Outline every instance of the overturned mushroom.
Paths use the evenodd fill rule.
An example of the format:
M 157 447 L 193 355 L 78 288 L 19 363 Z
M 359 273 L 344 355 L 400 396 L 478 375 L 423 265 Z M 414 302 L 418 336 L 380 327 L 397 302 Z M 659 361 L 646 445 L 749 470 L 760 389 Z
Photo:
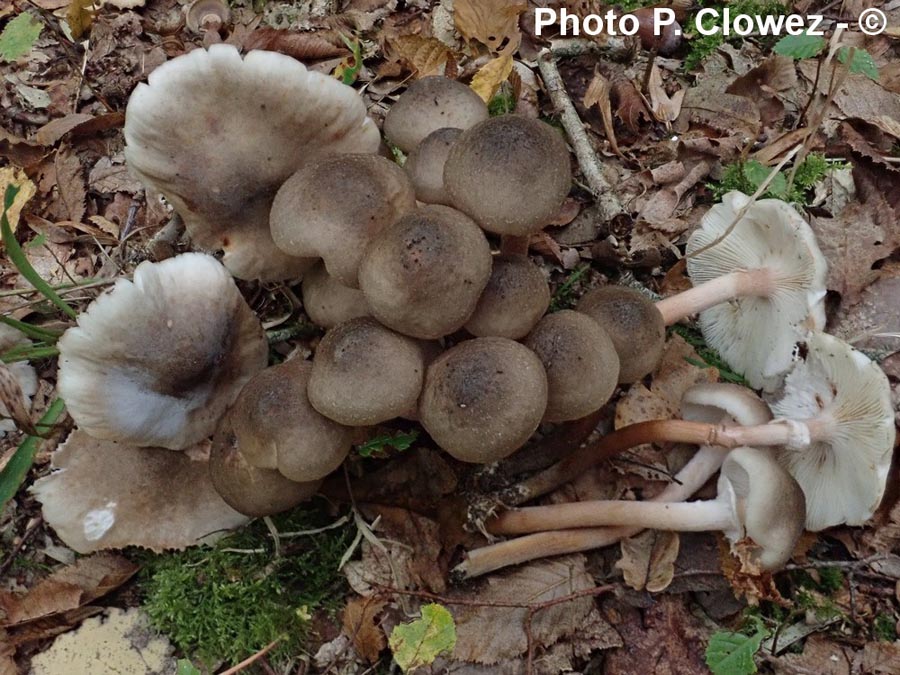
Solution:
M 371 318 L 359 318 L 347 322 L 329 330 L 317 347 L 308 386 L 309 401 L 319 413 L 342 424 L 350 426 L 364 426 L 381 423 L 414 410 L 421 390 L 425 371 L 425 349 L 417 341 L 386 328 Z
M 237 511 L 248 516 L 257 517 L 271 515 L 290 509 L 315 495 L 322 481 L 298 482 L 292 481 L 277 470 L 253 467 L 241 453 L 240 443 L 234 429 L 232 414 L 228 413 L 222 420 L 213 440 L 209 461 L 209 473 L 213 485 L 218 493 L 227 504 Z
M 490 279 L 479 299 L 474 312 L 466 323 L 465 328 L 474 335 L 480 337 L 492 336 L 519 339 L 525 337 L 545 313 L 550 303 L 550 290 L 543 273 L 525 255 L 500 255 L 494 257 Z
M 576 310 L 586 314 L 598 322 L 610 337 L 618 355 L 620 364 L 618 383 L 627 384 L 639 380 L 653 371 L 661 358 L 665 343 L 665 324 L 661 314 L 650 300 L 636 290 L 620 286 L 605 286 L 591 291 L 584 295 L 576 306 Z
M 486 463 L 497 461 L 509 455 L 523 445 L 538 427 L 547 405 L 547 377 L 540 360 L 531 350 L 512 340 L 488 337 L 475 339 L 458 344 L 439 357 L 429 366 L 419 405 L 419 416 L 422 424 L 437 444 L 455 458 L 465 462 Z
M 66 441 L 52 456 L 53 473 L 35 482 L 31 491 L 42 504 L 43 517 L 67 546 L 82 554 L 99 550 L 137 546 L 158 552 L 211 542 L 226 532 L 247 522 L 247 518 L 227 505 L 214 488 L 209 476 L 208 462 L 201 452 L 174 453 L 160 448 L 143 448 L 91 438 L 81 430 L 74 430 Z
M 738 447 L 730 452 L 723 464 L 718 486 L 718 498 L 710 501 L 673 503 L 669 502 L 590 501 L 538 507 L 544 527 L 537 522 L 538 518 L 529 507 L 505 512 L 489 524 L 492 532 L 505 534 L 538 529 L 558 529 L 615 525 L 681 531 L 722 530 L 733 544 L 747 536 L 753 541 L 757 548 L 755 555 L 758 564 L 765 570 L 780 569 L 789 558 L 803 530 L 806 510 L 803 491 L 792 477 L 766 452 L 747 447 Z
M 613 344 L 609 337 L 596 321 L 585 315 L 571 310 L 565 310 L 544 316 L 523 342 L 540 358 L 547 373 L 548 387 L 548 400 L 544 420 L 554 422 L 566 421 L 581 418 L 603 406 L 613 394 L 618 379 L 619 361 Z
M 275 247 L 269 231 L 269 211 L 277 188 L 303 164 L 326 155 L 349 152 L 376 153 L 380 137 L 356 91 L 326 75 L 309 71 L 298 61 L 275 52 L 253 51 L 242 58 L 233 46 L 223 44 L 193 51 L 168 61 L 151 73 L 147 84 L 139 84 L 130 97 L 125 122 L 126 156 L 129 168 L 144 184 L 161 192 L 181 216 L 194 243 L 201 248 L 225 251 L 224 264 L 236 277 L 275 280 L 299 277 L 313 261 L 288 256 Z
M 694 313 L 700 313 L 699 323 L 706 342 L 720 353 L 729 365 L 744 376 L 753 387 L 772 391 L 777 388 L 791 364 L 794 348 L 809 329 L 823 329 L 826 264 L 809 226 L 789 204 L 777 199 L 760 200 L 747 207 L 751 199 L 739 192 L 730 192 L 704 216 L 701 227 L 692 234 L 687 245 L 687 266 L 694 288 L 656 303 L 667 325 Z M 743 208 L 747 211 L 720 242 L 706 248 L 726 233 Z
M 207 32 L 217 32 L 230 21 L 230 11 L 228 5 L 222 0 L 194 0 L 185 9 L 185 23 L 187 28 L 194 33 Z
M 457 81 L 441 76 L 431 76 L 414 81 L 391 107 L 384 120 L 384 135 L 405 153 L 410 153 L 432 132 L 446 127 L 466 129 L 488 118 L 488 110 L 486 104 L 472 89 Z
M 409 175 L 415 190 L 416 198 L 422 202 L 432 204 L 441 204 L 452 206 L 452 200 L 445 188 L 443 174 L 446 161 L 452 146 L 462 133 L 462 129 L 452 128 L 442 128 L 431 133 L 410 153 L 403 167 Z
M 111 290 L 98 297 L 78 319 L 78 327 L 70 328 L 57 343 L 60 350 L 58 388 L 73 418 L 84 432 L 96 438 L 138 445 L 182 449 L 212 434 L 220 418 L 249 379 L 267 364 L 267 344 L 259 321 L 249 308 L 225 268 L 211 256 L 189 252 L 158 263 L 143 262 L 134 271 L 134 282 L 120 278 Z
M 371 315 L 362 290 L 345 286 L 329 275 L 323 263 L 319 262 L 304 275 L 302 283 L 302 296 L 304 309 L 313 323 L 324 328 L 330 328 L 351 319 Z
M 321 257 L 329 274 L 342 284 L 354 288 L 358 286 L 357 269 L 364 250 L 369 241 L 384 229 L 415 208 L 416 204 L 414 190 L 404 170 L 391 161 L 377 155 L 353 154 L 325 158 L 307 164 L 285 182 L 276 195 L 270 215 L 271 233 L 276 246 L 289 255 L 297 257 Z
M 373 316 L 387 326 L 403 334 L 426 339 L 435 339 L 450 334 L 463 326 L 475 310 L 480 295 L 491 275 L 491 257 L 490 248 L 484 234 L 473 221 L 463 214 L 449 207 L 434 205 L 420 208 L 383 231 L 371 241 L 365 252 L 359 268 L 359 283 Z
M 488 231 L 503 235 L 526 236 L 542 229 L 557 215 L 570 189 L 571 173 L 569 153 L 561 134 L 544 122 L 516 115 L 505 115 L 487 120 L 465 131 L 453 145 L 444 167 L 444 183 L 455 207 L 467 214 Z
M 231 421 L 240 451 L 249 464 L 256 467 L 276 470 L 292 481 L 309 482 L 323 478 L 340 466 L 350 451 L 355 431 L 323 416 L 312 407 L 307 397 L 307 387 L 313 366 L 310 362 L 295 358 L 281 364 L 265 369 L 250 380 L 237 398 L 231 412 Z

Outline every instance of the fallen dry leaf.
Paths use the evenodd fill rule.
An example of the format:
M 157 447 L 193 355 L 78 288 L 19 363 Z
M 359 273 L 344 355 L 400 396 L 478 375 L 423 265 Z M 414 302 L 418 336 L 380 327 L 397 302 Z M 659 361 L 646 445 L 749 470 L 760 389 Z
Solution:
M 279 52 L 301 61 L 306 61 L 342 57 L 350 52 L 340 39 L 338 34 L 325 31 L 321 33 L 311 32 L 297 32 L 266 27 L 256 28 L 244 41 L 243 46 L 244 51 L 248 52 L 255 49 Z
M 500 86 L 509 77 L 513 67 L 512 53 L 508 51 L 489 61 L 475 74 L 470 85 L 471 89 L 479 95 L 488 104 Z
M 607 138 L 614 153 L 620 157 L 624 158 L 618 146 L 613 124 L 611 104 L 611 86 L 609 80 L 595 66 L 593 78 L 583 97 L 583 105 L 588 109 L 596 105 L 600 113 Z
M 24 171 L 13 167 L 4 167 L 0 169 L 0 196 L 5 195 L 7 187 L 11 186 L 16 186 L 20 189 L 11 206 L 6 212 L 7 217 L 11 230 L 15 233 L 23 206 L 36 194 L 36 186 L 27 176 Z
M 620 541 L 621 557 L 614 566 L 621 570 L 626 584 L 636 590 L 646 590 L 650 592 L 659 592 L 668 587 L 674 578 L 676 560 L 678 556 L 680 545 L 679 533 L 673 532 L 649 530 Z
M 638 90 L 631 81 L 619 79 L 612 84 L 611 96 L 616 102 L 615 114 L 634 135 L 641 133 L 641 120 L 650 121 L 650 117 L 644 101 Z
M 86 212 L 86 188 L 80 160 L 70 146 L 64 145 L 59 148 L 56 155 L 55 164 L 58 192 L 63 212 L 69 220 L 81 221 Z
M 390 42 L 390 46 L 396 51 L 398 56 L 403 59 L 415 75 L 419 78 L 443 73 L 448 63 L 452 59 L 452 55 L 448 47 L 435 38 L 416 35 L 404 35 Z
M 650 100 L 650 109 L 656 119 L 662 123 L 671 124 L 679 117 L 687 90 L 683 89 L 678 90 L 671 97 L 667 93 L 663 85 L 660 69 L 654 63 L 648 83 L 648 89 Z
M 387 646 L 385 635 L 378 625 L 377 618 L 386 605 L 386 601 L 363 597 L 357 597 L 349 599 L 344 609 L 342 622 L 345 633 L 350 637 L 357 652 L 370 663 L 377 662 L 381 651 Z
M 38 584 L 22 597 L 8 592 L 0 592 L 0 606 L 7 615 L 2 624 L 8 627 L 62 613 L 83 606 L 116 589 L 136 573 L 140 566 L 119 555 L 111 554 L 96 554 L 77 561 L 74 565 L 58 570 Z
M 527 3 L 523 0 L 455 0 L 453 7 L 455 25 L 465 39 L 479 42 L 495 53 L 504 51 L 511 45 L 517 45 L 520 39 L 518 16 L 527 9 Z

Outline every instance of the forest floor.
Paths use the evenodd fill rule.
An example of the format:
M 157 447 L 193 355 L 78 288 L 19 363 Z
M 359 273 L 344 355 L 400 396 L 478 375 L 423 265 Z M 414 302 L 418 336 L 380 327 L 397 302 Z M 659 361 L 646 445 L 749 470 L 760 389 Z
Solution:
M 681 261 L 686 239 L 721 195 L 734 188 L 752 195 L 782 162 L 761 196 L 789 200 L 809 219 L 829 266 L 828 329 L 880 362 L 900 400 L 900 258 L 900 2 L 799 0 L 788 9 L 775 0 L 700 3 L 750 14 L 822 13 L 831 27 L 877 5 L 886 12 L 889 29 L 879 37 L 846 30 L 835 53 L 824 43 L 808 53 L 776 36 L 704 37 L 691 30 L 674 50 L 654 57 L 635 40 L 602 36 L 573 40 L 534 35 L 535 3 L 512 0 L 296 0 L 292 2 L 233 2 L 220 31 L 191 31 L 185 24 L 186 6 L 177 0 L 0 0 L 0 192 L 12 183 L 22 188 L 9 217 L 28 264 L 77 311 L 141 262 L 191 248 L 188 242 L 152 240 L 172 216 L 168 206 L 127 173 L 122 129 L 129 93 L 168 59 L 216 42 L 282 52 L 358 88 L 378 124 L 410 80 L 439 73 L 471 84 L 497 114 L 514 112 L 561 125 L 538 68 L 538 54 L 548 46 L 589 138 L 588 153 L 575 161 L 576 184 L 556 222 L 531 240 L 531 253 L 552 279 L 553 309 L 570 308 L 586 290 L 608 282 L 639 285 L 661 296 L 690 286 Z M 757 578 L 741 573 L 721 535 L 649 532 L 598 551 L 538 561 L 457 586 L 447 575 L 464 550 L 484 544 L 484 538 L 463 528 L 468 500 L 480 491 L 482 475 L 439 452 L 414 424 L 391 425 L 354 453 L 333 491 L 352 478 L 353 504 L 324 500 L 273 519 L 274 530 L 258 521 L 212 547 L 154 555 L 141 549 L 79 557 L 56 537 L 27 487 L 50 471 L 50 455 L 74 424 L 63 415 L 37 447 L 33 465 L 0 508 L 0 673 L 221 672 L 244 660 L 250 672 L 388 673 L 401 645 L 387 639 L 424 612 L 434 633 L 416 642 L 421 673 L 751 673 L 756 669 L 786 675 L 900 674 L 900 464 L 895 460 L 883 504 L 869 524 L 805 535 L 787 570 Z M 618 392 L 599 419 L 598 430 L 677 413 L 682 393 L 697 381 L 740 381 L 705 344 L 693 324 L 672 329 L 663 361 L 651 378 Z M 651 497 L 684 461 L 686 448 L 645 447 L 598 467 L 550 497 L 551 501 Z M 268 330 L 273 357 L 314 348 L 321 335 L 302 313 L 296 287 L 241 282 L 241 290 Z M 52 332 L 74 323 L 32 287 L 6 249 L 0 252 L 0 314 Z M 26 354 L 40 374 L 31 417 L 38 420 L 56 399 L 54 345 L 37 341 Z M 626 213 L 609 221 L 592 191 L 603 183 L 612 187 Z M 0 470 L 21 454 L 24 435 L 13 431 L 0 440 Z M 450 610 L 456 648 L 437 654 L 444 619 L 431 604 Z M 581 16 L 607 10 L 599 1 L 571 0 L 553 4 Z M 78 670 L 84 652 L 102 652 L 108 669 Z M 698 6 L 674 2 L 681 24 L 692 27 Z M 707 652 L 710 644 L 732 650 L 726 663 Z M 546 427 L 532 443 L 554 444 L 554 430 Z M 616 6 L 625 12 L 649 3 L 629 0 Z

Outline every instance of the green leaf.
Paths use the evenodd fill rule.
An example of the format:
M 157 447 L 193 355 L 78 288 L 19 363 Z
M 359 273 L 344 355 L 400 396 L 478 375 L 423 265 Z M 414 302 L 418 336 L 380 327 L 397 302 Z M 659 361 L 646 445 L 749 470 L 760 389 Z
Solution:
M 179 659 L 176 664 L 176 675 L 201 675 L 201 671 L 194 666 L 188 659 Z
M 393 435 L 382 435 L 371 439 L 357 447 L 358 453 L 363 457 L 368 458 L 384 454 L 387 448 L 392 448 L 399 451 L 404 451 L 410 448 L 419 435 L 418 430 L 413 430 L 408 433 L 399 432 Z
M 352 85 L 356 80 L 363 64 L 363 60 L 361 43 L 355 38 L 351 40 L 341 33 L 340 37 L 350 51 L 352 55 L 344 59 L 336 68 L 334 74 L 343 84 Z
M 759 188 L 768 177 L 772 169 L 755 160 L 749 160 L 744 165 L 743 169 L 745 177 L 753 184 L 754 191 Z M 783 173 L 779 172 L 774 178 L 766 190 L 766 194 L 775 197 L 783 199 L 787 196 L 787 180 Z
M 824 49 L 826 42 L 822 37 L 809 35 L 804 33 L 800 35 L 788 35 L 780 39 L 775 45 L 773 49 L 776 54 L 787 56 L 799 60 L 810 58 L 816 56 Z
M 45 280 L 41 278 L 28 261 L 21 247 L 12 232 L 7 216 L 7 212 L 14 202 L 20 188 L 14 185 L 8 185 L 5 192 L 3 213 L 0 217 L 0 233 L 9 259 L 23 276 L 28 281 L 51 302 L 73 319 L 77 317 L 75 310 L 62 299 Z
M 850 68 L 850 73 L 857 73 L 865 75 L 874 81 L 878 81 L 878 70 L 870 53 L 863 49 L 855 48 Z M 845 47 L 838 50 L 838 60 L 842 63 L 846 63 L 849 57 L 850 48 Z
M 40 438 L 36 436 L 27 436 L 20 444 L 12 457 L 0 473 L 0 509 L 15 495 L 24 479 L 34 460 Z M 63 400 L 58 398 L 52 402 L 35 426 L 39 433 L 47 433 L 60 416 L 65 407 Z
M 705 661 L 714 675 L 749 675 L 758 671 L 753 658 L 769 633 L 759 619 L 755 619 L 756 623 L 756 629 L 753 635 L 723 631 L 718 631 L 712 635 L 705 654 Z
M 389 639 L 389 645 L 395 660 L 402 670 L 406 672 L 415 668 L 430 665 L 440 653 L 452 651 L 456 643 L 456 632 L 453 617 L 446 608 L 438 604 L 428 604 L 421 607 L 421 618 L 408 623 L 395 626 Z
M 33 339 L 51 343 L 53 343 L 62 335 L 62 331 L 51 330 L 38 327 L 12 318 L 7 316 L 0 316 L 0 322 L 20 331 L 26 336 Z
M 12 62 L 28 53 L 41 33 L 43 25 L 28 13 L 23 12 L 11 20 L 0 34 L 0 61 Z

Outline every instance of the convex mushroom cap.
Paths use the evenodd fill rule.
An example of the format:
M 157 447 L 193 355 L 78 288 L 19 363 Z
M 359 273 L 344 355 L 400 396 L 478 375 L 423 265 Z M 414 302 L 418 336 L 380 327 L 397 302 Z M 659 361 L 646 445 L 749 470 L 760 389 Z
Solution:
M 787 376 L 782 397 L 771 406 L 776 417 L 791 420 L 808 420 L 814 441 L 808 446 L 790 444 L 777 450 L 779 460 L 802 486 L 807 502 L 807 530 L 816 531 L 842 524 L 860 526 L 873 515 L 884 494 L 895 438 L 894 416 L 889 383 L 883 371 L 863 354 L 837 338 L 821 332 L 814 332 L 806 342 L 807 355 Z
M 501 460 L 521 447 L 538 427 L 547 406 L 547 377 L 539 358 L 525 346 L 508 339 L 488 337 L 470 340 L 455 346 L 436 359 L 429 367 L 419 405 L 420 421 L 437 444 L 455 458 L 465 462 L 488 463 Z
M 138 85 L 128 103 L 125 127 L 125 155 L 130 171 L 146 185 L 162 193 L 181 216 L 195 245 L 212 251 L 223 249 L 225 266 L 238 278 L 273 280 L 299 277 L 312 262 L 284 254 L 273 243 L 269 229 L 269 213 L 276 190 L 302 165 L 321 156 L 340 153 L 375 153 L 379 146 L 379 134 L 356 91 L 325 74 L 309 71 L 295 59 L 274 52 L 252 51 L 242 59 L 235 47 L 221 44 L 173 58 L 152 72 L 147 83 Z
M 527 335 L 548 309 L 551 299 L 549 286 L 542 272 L 526 255 L 500 255 L 494 257 L 490 279 L 479 299 L 475 311 L 465 325 L 466 329 L 475 336 L 484 337 L 491 336 L 519 339 Z
M 472 89 L 454 80 L 441 76 L 431 76 L 414 81 L 388 111 L 384 123 L 384 135 L 407 155 L 432 132 L 446 127 L 466 129 L 488 118 L 489 114 L 486 104 Z
M 403 167 L 409 175 L 415 190 L 416 198 L 423 203 L 453 205 L 452 200 L 444 186 L 444 167 L 452 146 L 462 133 L 462 129 L 452 128 L 443 128 L 435 131 L 428 135 L 409 155 Z
M 576 310 L 588 315 L 599 323 L 611 339 L 619 358 L 620 366 L 618 381 L 623 384 L 629 384 L 641 379 L 654 370 L 661 359 L 665 344 L 665 324 L 662 316 L 652 301 L 636 290 L 621 286 L 605 286 L 591 291 L 583 296 L 576 306 Z
M 449 334 L 461 328 L 472 314 L 491 274 L 491 257 L 490 248 L 484 233 L 469 217 L 449 207 L 435 205 L 422 207 L 385 229 L 371 241 L 364 254 L 359 270 L 359 283 L 373 316 L 388 327 L 404 334 L 425 339 L 435 339 Z
M 233 428 L 232 414 L 228 413 L 223 419 L 213 439 L 209 462 L 209 474 L 216 491 L 227 504 L 237 511 L 248 516 L 259 517 L 276 514 L 294 507 L 315 495 L 322 481 L 298 482 L 290 480 L 277 470 L 253 467 L 241 453 L 238 439 Z
M 311 405 L 307 397 L 307 388 L 313 364 L 296 357 L 282 364 L 265 369 L 253 377 L 242 390 L 232 409 L 231 422 L 240 452 L 249 464 L 259 468 L 274 469 L 292 481 L 309 482 L 323 478 L 339 467 L 349 453 L 354 437 L 354 430 L 339 424 L 317 412 Z
M 795 346 L 809 330 L 824 328 L 824 303 L 827 266 L 809 226 L 789 204 L 777 199 L 766 199 L 755 202 L 722 241 L 708 249 L 702 250 L 725 233 L 750 198 L 739 192 L 730 192 L 704 216 L 700 228 L 691 235 L 687 245 L 687 268 L 695 289 L 679 295 L 701 301 L 699 323 L 705 339 L 735 371 L 743 375 L 754 388 L 774 391 L 791 365 Z M 658 306 L 666 317 L 665 303 L 678 302 L 676 297 L 659 302 Z
M 415 409 L 425 375 L 426 355 L 423 345 L 417 341 L 393 331 L 370 318 L 359 318 L 344 323 L 328 331 L 317 347 L 308 386 L 309 401 L 318 412 L 333 420 L 349 426 L 367 426 L 387 421 Z
M 547 373 L 548 385 L 548 400 L 544 420 L 552 422 L 558 422 L 577 419 L 597 410 L 607 402 L 615 390 L 618 379 L 619 361 L 613 344 L 609 337 L 596 321 L 581 313 L 570 310 L 565 310 L 544 316 L 523 343 L 539 357 Z
M 503 235 L 523 236 L 539 231 L 557 216 L 571 186 L 571 170 L 568 150 L 560 132 L 540 121 L 516 115 L 504 115 L 484 121 L 464 132 L 453 145 L 444 167 L 444 184 L 456 208 L 469 215 L 488 231 Z
M 302 291 L 303 307 L 309 317 L 315 324 L 324 328 L 330 328 L 351 319 L 371 315 L 368 305 L 361 290 L 343 285 L 328 274 L 323 263 L 319 262 L 303 276 Z
M 77 428 L 52 456 L 53 472 L 35 482 L 31 491 L 42 504 L 43 517 L 66 545 L 79 553 L 138 546 L 158 552 L 212 542 L 230 530 L 246 523 L 248 519 L 227 505 L 214 488 L 210 479 L 207 458 L 199 447 L 184 453 L 176 453 L 160 448 L 143 448 L 92 438 Z
M 413 186 L 404 170 L 394 163 L 378 155 L 364 154 L 351 154 L 324 158 L 307 164 L 285 182 L 276 195 L 270 215 L 272 237 L 279 249 L 294 257 L 322 257 L 329 274 L 345 286 L 357 288 L 357 269 L 365 247 L 374 236 L 417 206 Z
M 266 365 L 268 348 L 261 324 L 243 298 L 224 266 L 206 254 L 188 253 L 158 263 L 144 262 L 135 269 L 133 282 L 120 278 L 112 289 L 96 299 L 59 341 L 58 387 L 72 417 L 83 431 L 96 438 L 141 446 L 158 446 L 181 450 L 212 434 L 219 420 L 246 382 Z

